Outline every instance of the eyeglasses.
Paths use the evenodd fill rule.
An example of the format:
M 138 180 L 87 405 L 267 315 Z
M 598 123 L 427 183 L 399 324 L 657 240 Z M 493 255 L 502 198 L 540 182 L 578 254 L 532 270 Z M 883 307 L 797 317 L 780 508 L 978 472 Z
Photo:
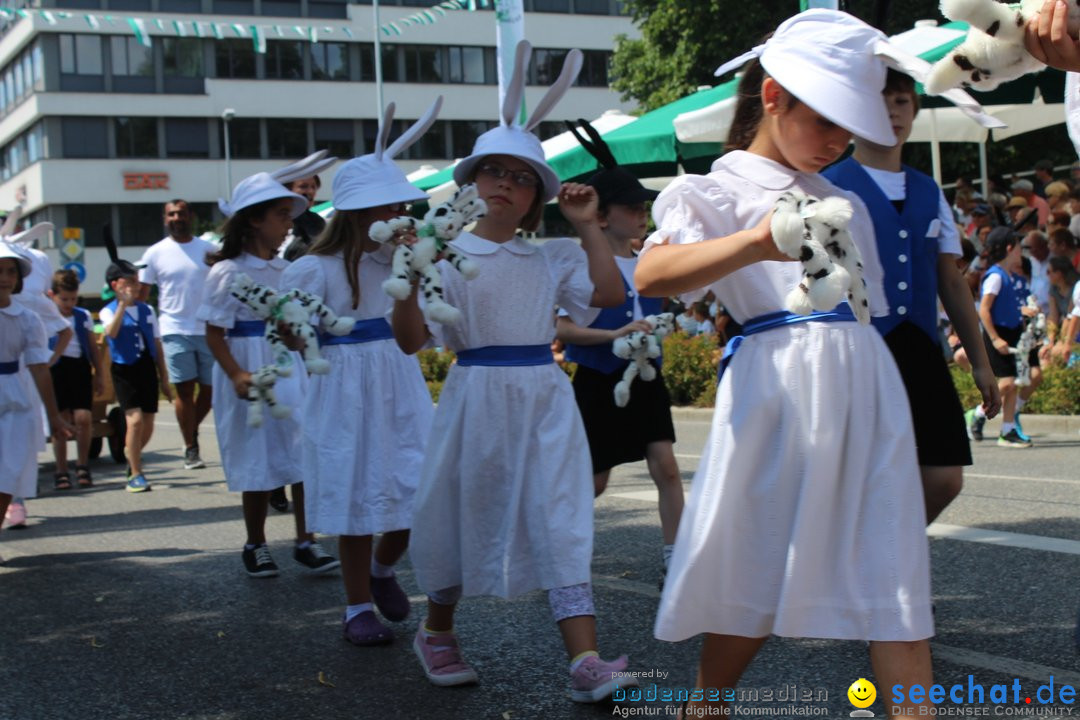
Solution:
M 516 185 L 529 188 L 537 187 L 541 181 L 537 175 L 528 171 L 512 171 L 496 163 L 489 162 L 480 164 L 477 171 L 480 174 L 486 175 L 496 179 L 503 179 L 509 175 Z
M 408 203 L 396 203 L 384 206 L 387 211 L 397 216 L 407 215 L 410 207 Z

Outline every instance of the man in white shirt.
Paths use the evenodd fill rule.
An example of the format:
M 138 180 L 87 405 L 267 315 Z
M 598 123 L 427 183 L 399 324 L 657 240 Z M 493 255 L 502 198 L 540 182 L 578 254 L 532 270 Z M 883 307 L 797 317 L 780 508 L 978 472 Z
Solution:
M 184 468 L 191 469 L 206 467 L 200 456 L 197 436 L 199 425 L 211 409 L 213 358 L 206 344 L 205 324 L 196 318 L 209 268 L 205 261 L 206 255 L 217 250 L 213 244 L 192 235 L 192 216 L 188 203 L 180 198 L 164 204 L 164 222 L 169 235 L 150 247 L 143 256 L 139 280 L 142 284 L 142 299 L 148 297 L 151 285 L 158 285 L 158 310 L 162 343 L 170 382 L 175 386 L 175 411 L 185 445 Z
M 1036 296 L 1040 309 L 1044 313 L 1049 313 L 1049 294 L 1050 284 L 1047 271 L 1050 254 L 1048 240 L 1046 234 L 1040 231 L 1031 231 L 1025 237 L 1022 243 L 1022 247 L 1031 263 L 1031 272 L 1030 289 L 1032 294 Z

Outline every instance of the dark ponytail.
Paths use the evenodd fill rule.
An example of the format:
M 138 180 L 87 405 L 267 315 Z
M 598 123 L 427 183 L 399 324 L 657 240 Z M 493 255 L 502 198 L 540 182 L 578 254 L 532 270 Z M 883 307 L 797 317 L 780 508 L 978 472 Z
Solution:
M 745 66 L 737 91 L 737 103 L 724 150 L 728 152 L 736 150 L 746 150 L 752 143 L 762 119 L 763 111 L 761 96 L 761 86 L 765 76 L 764 68 L 756 57 Z
M 208 266 L 224 260 L 236 258 L 246 251 L 247 244 L 254 236 L 251 224 L 251 220 L 262 218 L 281 198 L 276 198 L 243 208 L 227 219 L 218 231 L 221 237 L 222 245 L 219 251 L 207 254 L 205 260 Z

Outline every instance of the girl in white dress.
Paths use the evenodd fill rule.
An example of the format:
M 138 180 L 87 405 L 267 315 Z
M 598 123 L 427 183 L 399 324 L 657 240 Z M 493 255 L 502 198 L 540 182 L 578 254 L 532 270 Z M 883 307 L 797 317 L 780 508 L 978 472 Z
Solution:
M 37 488 L 37 438 L 41 431 L 41 422 L 37 403 L 34 397 L 35 389 L 44 404 L 51 428 L 64 442 L 72 436 L 72 428 L 58 415 L 48 364 L 51 355 L 44 326 L 35 313 L 11 297 L 22 289 L 22 280 L 31 273 L 31 260 L 5 243 L 0 243 L 0 459 L 0 519 L 4 515 L 13 497 L 35 497 Z
M 306 199 L 289 191 L 265 172 L 243 179 L 234 190 L 232 203 L 221 203 L 228 219 L 222 229 L 222 250 L 206 257 L 211 266 L 197 318 L 207 323 L 207 343 L 215 359 L 213 384 L 220 388 L 232 387 L 233 392 L 217 392 L 213 398 L 213 412 L 223 468 L 229 490 L 241 493 L 247 539 L 241 557 L 249 577 L 275 577 L 279 572 L 266 544 L 265 525 L 271 491 L 292 483 L 296 532 L 295 559 L 317 574 L 337 568 L 338 562 L 324 551 L 305 526 L 298 420 L 307 377 L 301 359 L 295 354 L 292 375 L 278 378 L 274 388 L 278 401 L 294 410 L 288 417 L 278 419 L 265 412 L 260 428 L 249 427 L 247 394 L 254 371 L 274 363 L 272 349 L 264 337 L 265 321 L 256 317 L 251 309 L 229 293 L 237 274 L 245 273 L 257 283 L 276 290 L 282 288 L 281 275 L 288 263 L 275 254 L 297 215 L 306 209 Z
M 748 331 L 719 383 L 713 425 L 681 522 L 655 628 L 657 638 L 674 642 L 705 633 L 695 693 L 688 694 L 692 705 L 720 704 L 720 698 L 700 689 L 733 687 L 768 635 L 867 640 L 878 687 L 932 683 L 928 639 L 933 633 L 923 501 L 906 393 L 892 356 L 873 326 L 856 323 L 845 303 L 830 313 L 794 317 L 784 311 L 785 296 L 801 279 L 802 267 L 777 250 L 770 232 L 771 209 L 782 191 L 798 190 L 817 197 L 844 195 L 856 210 L 849 227 L 862 255 L 872 315 L 887 312 L 871 220 L 860 200 L 816 174 L 842 154 L 854 132 L 887 146 L 895 139 L 882 97 L 886 68 L 874 53 L 884 35 L 846 14 L 812 9 L 782 23 L 745 72 L 726 154 L 707 175 L 678 177 L 653 204 L 657 230 L 647 241 L 634 278 L 641 294 L 652 296 L 684 293 L 691 300 L 709 290 Z M 775 325 L 752 335 L 749 327 L 763 322 L 768 315 Z
M 440 265 L 446 300 L 463 313 L 460 325 L 429 328 L 457 356 L 440 397 L 417 496 L 410 555 L 420 587 L 428 594 L 428 613 L 414 640 L 414 649 L 430 682 L 445 686 L 476 682 L 477 675 L 463 660 L 453 630 L 454 610 L 461 595 L 492 595 L 509 599 L 535 589 L 546 589 L 571 662 L 571 696 L 576 701 L 595 702 L 610 694 L 627 662 L 625 656 L 608 663 L 598 658 L 590 577 L 593 532 L 591 462 L 581 419 L 568 378 L 553 361 L 550 346 L 555 334 L 554 307 L 562 307 L 579 323 L 588 324 L 593 316 L 589 306 L 615 306 L 623 301 L 622 280 L 598 221 L 596 190 L 582 184 L 561 186 L 532 130 L 554 103 L 550 93 L 524 128 L 516 123 L 521 104 L 521 72 L 528 64 L 529 47 L 519 46 L 514 81 L 507 92 L 501 125 L 478 138 L 472 154 L 456 166 L 454 176 L 459 186 L 474 181 L 488 211 L 472 232 L 462 233 L 453 244 L 479 266 L 479 276 L 468 281 L 446 263 Z M 515 234 L 518 229 L 536 230 L 544 204 L 559 193 L 562 212 L 573 222 L 582 239 L 581 247 L 566 238 L 535 246 Z M 430 338 L 415 294 L 394 306 L 394 335 L 405 352 L 415 352 Z M 580 65 L 580 52 L 571 51 L 552 93 L 561 93 L 573 80 Z
M 338 171 L 333 182 L 334 215 L 328 227 L 304 256 L 296 260 L 285 272 L 284 285 L 319 295 L 336 314 L 358 318 L 357 326 L 349 336 L 323 339 L 322 355 L 330 364 L 330 374 L 311 376 L 303 415 L 301 456 L 308 501 L 307 514 L 309 526 L 320 533 L 337 534 L 347 605 L 343 620 L 343 637 L 360 647 L 391 643 L 393 634 L 374 613 L 375 606 L 388 621 L 403 621 L 410 610 L 408 599 L 396 581 L 393 568 L 408 547 L 414 496 L 433 413 L 432 401 L 417 360 L 404 354 L 394 343 L 387 318 L 393 304 L 380 285 L 390 277 L 393 245 L 381 246 L 369 238 L 370 224 L 406 214 L 406 203 L 424 199 L 428 196 L 411 185 L 391 158 L 420 137 L 434 121 L 442 99 L 388 149 L 383 150 L 394 112 L 390 103 L 379 131 L 376 152 L 347 161 Z M 382 537 L 372 554 L 372 536 L 381 533 Z

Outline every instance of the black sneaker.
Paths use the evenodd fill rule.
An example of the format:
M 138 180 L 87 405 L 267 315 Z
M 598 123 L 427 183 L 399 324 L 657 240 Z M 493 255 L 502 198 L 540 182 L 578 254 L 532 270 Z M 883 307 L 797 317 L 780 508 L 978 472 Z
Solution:
M 244 548 L 242 556 L 246 572 L 251 577 L 261 578 L 276 577 L 279 573 L 278 568 L 274 562 L 266 544 L 262 544 L 250 549 Z
M 294 547 L 294 559 L 308 568 L 314 573 L 319 574 L 334 570 L 340 566 L 340 561 L 324 551 L 318 542 L 313 542 L 305 548 Z
M 997 442 L 998 447 L 1023 448 L 1029 448 L 1033 445 L 1030 440 L 1026 440 L 1021 437 L 1015 428 L 1006 433 L 999 436 Z
M 271 491 L 269 499 L 269 505 L 278 512 L 285 513 L 289 511 L 289 503 L 284 486 Z
M 186 448 L 184 455 L 184 468 L 189 470 L 192 469 L 201 469 L 206 467 L 205 462 L 201 459 L 198 446 L 196 445 L 191 447 Z

